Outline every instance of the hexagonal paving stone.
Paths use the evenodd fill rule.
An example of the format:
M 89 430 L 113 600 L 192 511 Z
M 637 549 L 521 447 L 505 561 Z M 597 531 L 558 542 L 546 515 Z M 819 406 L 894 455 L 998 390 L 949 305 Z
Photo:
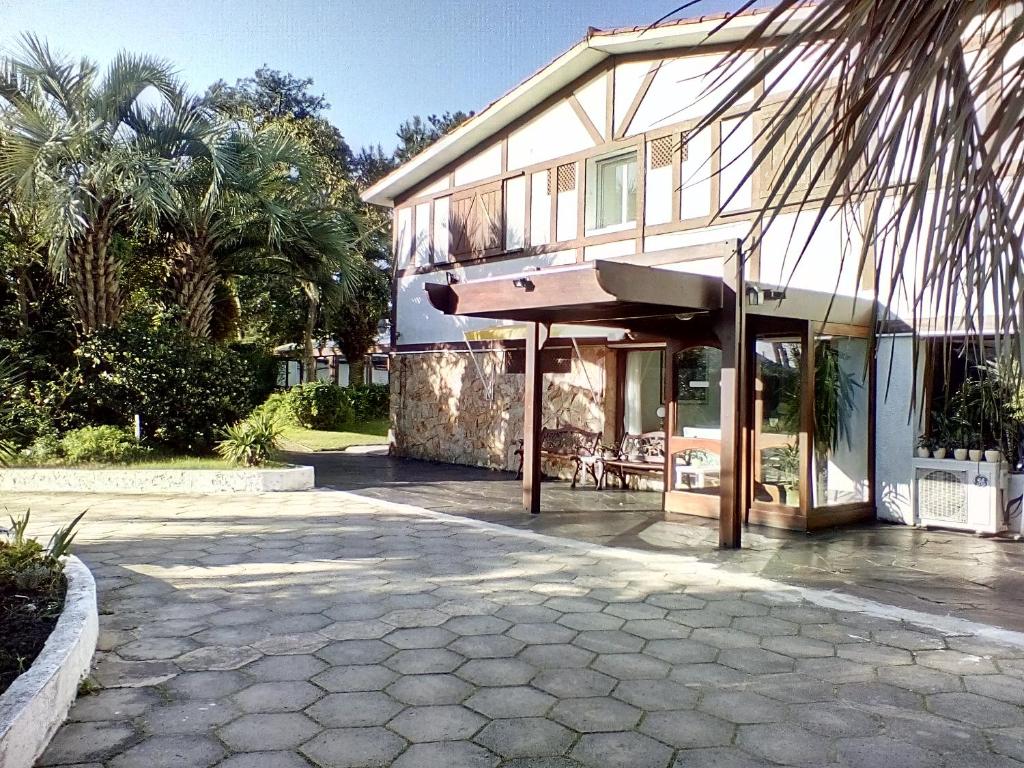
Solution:
M 928 696 L 926 700 L 928 709 L 935 714 L 958 721 L 985 728 L 1015 726 L 1024 724 L 1024 714 L 1019 707 L 972 693 L 941 693 Z
M 362 620 L 344 621 L 329 623 L 316 631 L 332 640 L 379 639 L 394 631 L 394 627 L 381 621 L 373 619 L 369 620 Z
M 492 719 L 498 719 L 539 716 L 544 716 L 557 701 L 555 697 L 528 686 L 515 686 L 513 687 L 494 687 L 480 689 L 464 702 L 465 706 L 469 707 Z
M 618 682 L 615 678 L 591 669 L 569 669 L 546 671 L 541 673 L 533 681 L 533 685 L 559 698 L 567 698 L 593 696 L 605 696 L 609 694 Z
M 500 609 L 495 615 L 514 624 L 521 623 L 534 623 L 553 622 L 558 620 L 562 614 L 552 608 L 536 605 L 509 605 Z
M 753 674 L 775 674 L 792 671 L 795 666 L 795 660 L 787 656 L 758 648 L 735 648 L 722 650 L 716 661 L 720 664 Z
M 108 764 L 113 768 L 136 768 L 143 766 L 150 768 L 179 768 L 185 765 L 196 768 L 207 768 L 220 760 L 225 754 L 224 748 L 213 739 L 190 734 L 186 735 L 155 736 L 145 740 L 113 758 Z
M 859 682 L 840 685 L 837 691 L 839 699 L 846 702 L 852 702 L 873 709 L 885 707 L 891 707 L 908 711 L 917 710 L 923 710 L 923 698 L 918 694 L 900 687 L 874 682 Z
M 380 665 L 356 665 L 348 666 L 331 667 L 313 677 L 311 681 L 330 692 L 341 692 L 382 690 L 399 676 L 392 670 Z
M 527 623 L 517 624 L 507 631 L 506 635 L 531 644 L 551 644 L 571 642 L 576 635 L 576 631 L 560 623 Z
M 370 768 L 374 766 L 389 765 L 404 749 L 407 742 L 392 732 L 380 727 L 368 727 L 325 730 L 303 745 L 299 750 L 317 764 L 337 768 Z
M 867 643 L 856 643 L 852 644 L 841 644 L 836 646 L 837 657 L 877 666 L 888 665 L 901 665 L 913 663 L 913 657 L 910 652 L 897 648 Z
M 756 616 L 754 617 L 740 617 L 733 620 L 730 626 L 743 631 L 758 635 L 764 638 L 777 638 L 794 636 L 798 634 L 800 625 L 773 617 L 765 616 Z
M 807 658 L 830 657 L 835 655 L 835 646 L 824 641 L 806 637 L 793 635 L 786 635 L 774 637 L 766 637 L 761 644 L 761 648 L 794 658 Z
M 384 662 L 386 666 L 401 674 L 416 674 L 445 673 L 454 671 L 465 661 L 465 657 L 446 649 L 427 649 L 405 650 L 399 651 Z
M 448 620 L 442 626 L 446 629 L 456 634 L 466 636 L 501 634 L 513 625 L 509 622 L 496 616 L 486 615 L 459 615 Z
M 137 738 L 134 729 L 123 723 L 101 722 L 87 722 L 83 723 L 69 723 L 59 729 L 47 747 L 38 764 L 45 766 L 84 763 L 96 760 L 102 760 L 116 754 Z
M 760 636 L 730 628 L 715 627 L 709 628 L 695 628 L 690 635 L 691 639 L 722 649 L 749 648 L 756 648 L 761 644 Z
M 478 733 L 475 740 L 493 752 L 504 757 L 541 757 L 562 755 L 572 743 L 573 735 L 569 730 L 545 718 L 531 717 L 493 720 Z
M 477 713 L 459 705 L 445 705 L 441 706 L 415 706 L 405 709 L 389 723 L 388 727 L 411 742 L 427 742 L 461 740 L 470 738 L 488 721 Z
M 968 654 L 952 650 L 940 650 L 936 651 L 927 651 L 916 653 L 914 657 L 916 664 L 958 675 L 981 674 L 988 674 L 999 673 L 998 669 L 993 661 L 973 654 Z
M 257 714 L 245 715 L 218 730 L 217 734 L 229 748 L 238 751 L 258 751 L 291 749 L 298 746 L 318 732 L 320 728 L 317 724 L 301 713 L 283 713 L 281 714 Z
M 332 728 L 348 728 L 383 725 L 403 709 L 403 705 L 385 693 L 374 690 L 374 692 L 354 692 L 329 694 L 305 710 L 307 715 L 323 725 Z
M 671 768 L 772 768 L 773 765 L 734 747 L 712 747 L 681 751 Z
M 874 641 L 880 643 L 911 651 L 938 650 L 946 647 L 945 639 L 941 636 L 922 632 L 902 629 L 893 629 L 889 630 L 875 630 L 871 634 Z
M 624 619 L 605 613 L 567 613 L 557 620 L 559 624 L 580 631 L 591 631 L 614 630 L 618 629 L 625 623 Z
M 758 756 L 785 765 L 806 766 L 817 768 L 829 762 L 829 744 L 818 735 L 792 723 L 776 723 L 739 726 L 736 745 Z M 884 760 L 880 765 L 889 765 Z
M 173 659 L 196 648 L 198 644 L 195 640 L 185 637 L 151 637 L 133 641 L 117 648 L 117 654 L 127 660 L 138 660 L 149 661 Z
M 872 680 L 875 676 L 875 668 L 870 665 L 857 662 L 847 659 L 830 657 L 828 658 L 813 658 L 796 660 L 795 671 L 807 676 L 834 683 L 859 682 Z
M 644 647 L 644 639 L 633 634 L 617 630 L 596 630 L 594 631 L 583 631 L 572 641 L 574 645 L 599 653 L 611 653 L 638 652 Z
M 627 680 L 618 684 L 611 695 L 646 711 L 655 711 L 691 708 L 697 700 L 698 694 L 695 689 L 670 680 Z
M 393 646 L 379 640 L 350 640 L 333 642 L 319 649 L 315 654 L 332 665 L 347 665 L 376 664 L 388 658 L 394 654 L 396 650 Z
M 69 721 L 102 721 L 125 720 L 142 714 L 155 705 L 161 702 L 161 697 L 155 688 L 117 688 L 103 690 L 87 695 L 79 695 L 68 714 Z
M 276 681 L 256 684 L 237 693 L 232 697 L 232 701 L 243 711 L 252 713 L 295 712 L 303 709 L 318 699 L 323 693 L 319 688 L 305 681 Z
M 787 719 L 788 710 L 786 706 L 776 701 L 756 693 L 743 691 L 708 692 L 697 707 L 702 711 L 715 716 L 723 720 L 739 724 L 746 724 L 776 722 Z
M 675 665 L 701 663 L 714 661 L 720 651 L 715 647 L 689 639 L 663 639 L 648 642 L 643 652 L 649 655 Z
M 649 713 L 640 725 L 640 731 L 660 741 L 678 748 L 691 748 L 727 745 L 731 743 L 735 729 L 734 725 L 706 713 L 684 710 Z
M 236 706 L 226 701 L 186 700 L 154 707 L 141 718 L 146 732 L 153 735 L 186 734 L 197 735 L 217 728 L 239 717 L 243 713 Z
M 304 632 L 284 635 L 275 635 L 255 643 L 255 647 L 265 654 L 274 655 L 307 654 L 314 653 L 327 645 L 330 641 L 327 637 L 316 632 Z
M 668 675 L 670 667 L 667 663 L 643 654 L 630 653 L 600 654 L 592 665 L 594 669 L 621 680 L 652 679 L 664 678 Z
M 631 729 L 636 725 L 643 713 L 637 708 L 611 697 L 591 697 L 576 699 L 563 699 L 548 713 L 549 717 L 579 732 L 606 732 L 623 731 Z
M 837 743 L 837 754 L 842 763 L 850 768 L 874 768 L 881 765 L 890 766 L 894 768 L 930 768 L 941 763 L 941 757 L 936 753 L 916 745 L 906 743 L 883 737 L 840 739 Z M 963 763 L 965 765 L 978 765 L 972 761 Z
M 446 646 L 459 636 L 441 627 L 421 627 L 417 628 L 396 629 L 383 637 L 383 641 L 403 650 L 410 649 L 441 648 Z
M 673 622 L 689 628 L 714 628 L 729 627 L 734 620 L 733 616 L 717 610 L 713 607 L 702 608 L 704 609 L 672 611 L 668 614 L 668 618 Z
M 541 669 L 556 669 L 579 668 L 588 666 L 595 657 L 593 652 L 571 645 L 561 644 L 531 646 L 520 652 L 519 658 Z
M 179 667 L 186 671 L 224 671 L 237 669 L 260 658 L 261 654 L 252 648 L 231 646 L 202 646 L 177 657 L 176 662 Z
M 622 631 L 650 640 L 678 638 L 685 638 L 689 636 L 692 628 L 664 619 L 639 619 L 627 621 L 622 627 Z
M 571 755 L 584 764 L 598 768 L 635 768 L 640 765 L 649 768 L 665 768 L 671 760 L 672 750 L 664 745 L 635 732 L 585 734 L 572 750 Z
M 520 659 L 478 659 L 467 662 L 458 669 L 456 675 L 478 686 L 513 686 L 528 683 L 537 673 L 537 668 Z
M 832 738 L 878 735 L 881 731 L 882 723 L 862 707 L 854 707 L 843 703 L 825 702 L 795 705 L 790 708 L 791 719 L 810 731 Z
M 180 674 L 167 682 L 164 687 L 174 698 L 185 698 L 209 700 L 213 700 L 225 697 L 246 687 L 253 682 L 252 678 L 238 671 L 221 671 L 217 672 L 200 672 Z
M 585 597 L 557 596 L 547 599 L 543 605 L 561 613 L 588 612 L 596 612 L 600 611 L 605 607 L 605 603 L 591 598 Z
M 515 656 L 525 645 L 522 641 L 513 637 L 501 635 L 478 635 L 461 637 L 450 644 L 449 649 L 469 658 L 505 658 Z
M 990 698 L 1024 707 L 1024 684 L 1020 679 L 1006 675 L 970 675 L 963 678 L 965 686 L 968 692 L 975 693 Z
M 217 764 L 216 768 L 308 768 L 309 764 L 306 760 L 294 752 L 290 751 L 272 751 L 270 752 L 250 752 L 236 753 L 222 762 Z
M 391 611 L 381 617 L 381 621 L 399 628 L 412 628 L 435 627 L 441 625 L 450 618 L 447 614 L 428 608 L 410 608 Z
M 324 615 L 336 621 L 346 621 L 376 619 L 386 614 L 389 610 L 378 603 L 364 602 L 362 603 L 345 603 L 332 606 L 324 611 Z
M 493 768 L 499 760 L 496 756 L 481 746 L 465 741 L 441 742 L 411 745 L 393 764 L 393 768 L 452 768 L 457 765 L 461 768 Z
M 456 676 L 449 674 L 424 674 L 400 677 L 386 689 L 388 693 L 397 700 L 407 704 L 424 706 L 431 705 L 454 704 L 461 701 L 472 693 L 473 687 Z
M 640 602 L 627 602 L 625 603 L 613 603 L 607 606 L 603 612 L 610 615 L 626 620 L 637 620 L 662 619 L 667 613 L 666 609 Z
M 958 676 L 945 672 L 916 665 L 888 666 L 880 667 L 878 671 L 878 679 L 885 683 L 923 694 L 961 691 L 963 684 Z
M 705 601 L 699 598 L 683 593 L 659 593 L 648 596 L 644 602 L 654 606 L 670 610 L 693 609 L 698 609 L 705 606 Z
M 244 667 L 242 671 L 261 681 L 298 681 L 307 680 L 328 667 L 325 662 L 311 655 L 284 655 L 280 656 L 266 656 Z

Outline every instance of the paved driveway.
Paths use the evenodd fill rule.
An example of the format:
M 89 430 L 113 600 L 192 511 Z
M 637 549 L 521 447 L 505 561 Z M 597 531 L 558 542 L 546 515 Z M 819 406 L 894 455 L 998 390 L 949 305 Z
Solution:
M 781 765 L 867 767 L 1022 766 L 1024 754 L 1024 650 L 957 628 L 956 636 L 863 612 L 855 602 L 843 610 L 810 602 L 793 589 L 682 557 L 606 549 L 323 491 L 253 497 L 18 497 L 4 501 L 11 510 L 29 506 L 42 533 L 88 506 L 78 552 L 97 575 L 101 606 L 101 649 L 93 673 L 100 690 L 79 699 L 41 764 L 155 768 L 339 766 L 562 768 L 585 766 L 644 768 Z

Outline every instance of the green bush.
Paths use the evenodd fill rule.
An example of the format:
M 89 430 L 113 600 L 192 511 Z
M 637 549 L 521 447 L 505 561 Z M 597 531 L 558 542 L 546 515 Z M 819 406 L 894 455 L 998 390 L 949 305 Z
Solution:
M 336 385 L 323 382 L 310 382 L 290 389 L 287 394 L 291 412 L 296 422 L 305 428 L 319 430 L 333 430 L 338 429 L 351 420 L 353 413 L 348 397 L 344 389 Z
M 292 399 L 290 395 L 290 391 L 274 392 L 259 406 L 253 412 L 253 414 L 265 414 L 283 426 L 297 423 L 292 408 Z
M 269 460 L 273 452 L 277 447 L 277 442 L 284 425 L 271 414 L 257 410 L 246 419 L 225 429 L 225 438 L 217 444 L 217 452 L 225 458 L 236 463 L 251 467 L 261 466 Z
M 373 384 L 369 385 L 355 385 L 348 388 L 347 392 L 353 407 L 355 418 L 360 421 L 378 420 L 388 418 L 389 413 L 390 389 L 388 385 Z
M 135 414 L 141 415 L 143 436 L 155 447 L 176 453 L 193 455 L 210 452 L 223 428 L 245 417 L 265 396 L 267 384 L 258 365 L 254 371 L 253 357 L 212 342 L 192 338 L 173 325 L 126 320 L 118 329 L 101 329 L 84 341 L 76 352 L 80 365 L 78 379 L 66 406 L 83 424 L 131 424 Z
M 71 431 L 64 435 L 60 442 L 61 453 L 69 464 L 94 463 L 126 463 L 143 457 L 148 451 L 138 443 L 133 434 L 124 429 L 113 426 L 92 426 Z

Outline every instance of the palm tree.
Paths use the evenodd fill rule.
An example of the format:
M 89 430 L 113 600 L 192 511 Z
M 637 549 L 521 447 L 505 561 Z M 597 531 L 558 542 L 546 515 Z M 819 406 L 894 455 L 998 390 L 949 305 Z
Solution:
M 1024 33 L 1024 16 L 1007 0 L 821 0 L 812 6 L 799 0 L 782 0 L 763 14 L 739 47 L 724 58 L 714 80 L 728 92 L 695 131 L 729 114 L 759 115 L 754 169 L 783 146 L 780 168 L 769 181 L 752 233 L 770 227 L 785 205 L 798 201 L 800 209 L 818 209 L 814 231 L 836 207 L 860 212 L 863 247 L 848 255 L 873 278 L 879 302 L 891 309 L 901 293 L 911 298 L 914 327 L 931 313 L 950 330 L 962 322 L 971 336 L 993 330 L 1003 351 L 1022 357 L 1024 306 L 1024 251 L 1020 242 L 1024 208 L 1024 120 L 1024 72 L 1019 51 Z M 809 56 L 815 61 L 779 105 L 765 108 L 771 86 L 798 56 Z
M 0 133 L 0 193 L 21 197 L 38 210 L 45 231 L 50 232 L 49 255 L 52 268 L 70 284 L 74 298 L 74 310 L 81 333 L 117 323 L 124 303 L 120 285 L 120 264 L 109 246 L 116 230 L 154 217 L 164 200 L 172 164 L 147 148 L 136 129 L 146 110 L 140 101 L 145 93 L 154 92 L 161 100 L 181 102 L 180 89 L 167 63 L 152 57 L 120 53 L 102 75 L 94 62 L 84 59 L 76 63 L 54 53 L 37 37 L 25 36 L 19 54 L 0 61 Z

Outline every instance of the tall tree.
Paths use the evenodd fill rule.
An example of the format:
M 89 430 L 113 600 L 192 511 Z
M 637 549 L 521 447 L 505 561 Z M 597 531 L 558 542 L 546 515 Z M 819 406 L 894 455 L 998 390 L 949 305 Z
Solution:
M 715 82 L 728 92 L 702 122 L 705 126 L 727 114 L 760 114 L 762 127 L 756 138 L 765 149 L 755 155 L 755 169 L 773 152 L 785 147 L 779 170 L 769 182 L 754 227 L 768 229 L 788 202 L 815 211 L 811 237 L 836 207 L 864 212 L 859 224 L 864 246 L 847 256 L 872 276 L 880 302 L 891 308 L 902 294 L 911 297 L 915 323 L 933 311 L 950 331 L 963 321 L 972 335 L 994 330 L 1003 352 L 1024 358 L 1024 250 L 1021 239 L 1024 216 L 1024 122 L 1021 118 L 1024 71 L 1019 50 L 1024 42 L 1024 14 L 1010 0 L 889 0 L 821 0 L 811 6 L 798 0 L 778 0 L 733 52 L 724 57 Z M 801 56 L 813 61 L 778 106 L 762 110 L 770 88 Z M 776 35 L 782 24 L 790 29 L 785 36 Z
M 0 121 L 0 193 L 22 198 L 38 212 L 42 228 L 50 234 L 49 255 L 54 270 L 67 280 L 73 292 L 75 315 L 82 333 L 118 323 L 123 303 L 119 262 L 109 246 L 118 228 L 153 219 L 165 198 L 171 165 L 143 145 L 134 127 L 145 108 L 139 100 L 149 90 L 168 103 L 181 100 L 181 91 L 166 62 L 150 57 L 120 53 L 102 76 L 94 62 L 84 59 L 74 64 L 33 36 L 24 37 L 19 53 L 0 62 L 0 98 L 4 106 Z
M 399 144 L 395 152 L 395 160 L 400 164 L 406 162 L 470 118 L 474 114 L 457 111 L 455 113 L 447 112 L 440 115 L 432 114 L 427 116 L 425 120 L 418 115 L 414 116 L 401 124 L 397 132 Z

